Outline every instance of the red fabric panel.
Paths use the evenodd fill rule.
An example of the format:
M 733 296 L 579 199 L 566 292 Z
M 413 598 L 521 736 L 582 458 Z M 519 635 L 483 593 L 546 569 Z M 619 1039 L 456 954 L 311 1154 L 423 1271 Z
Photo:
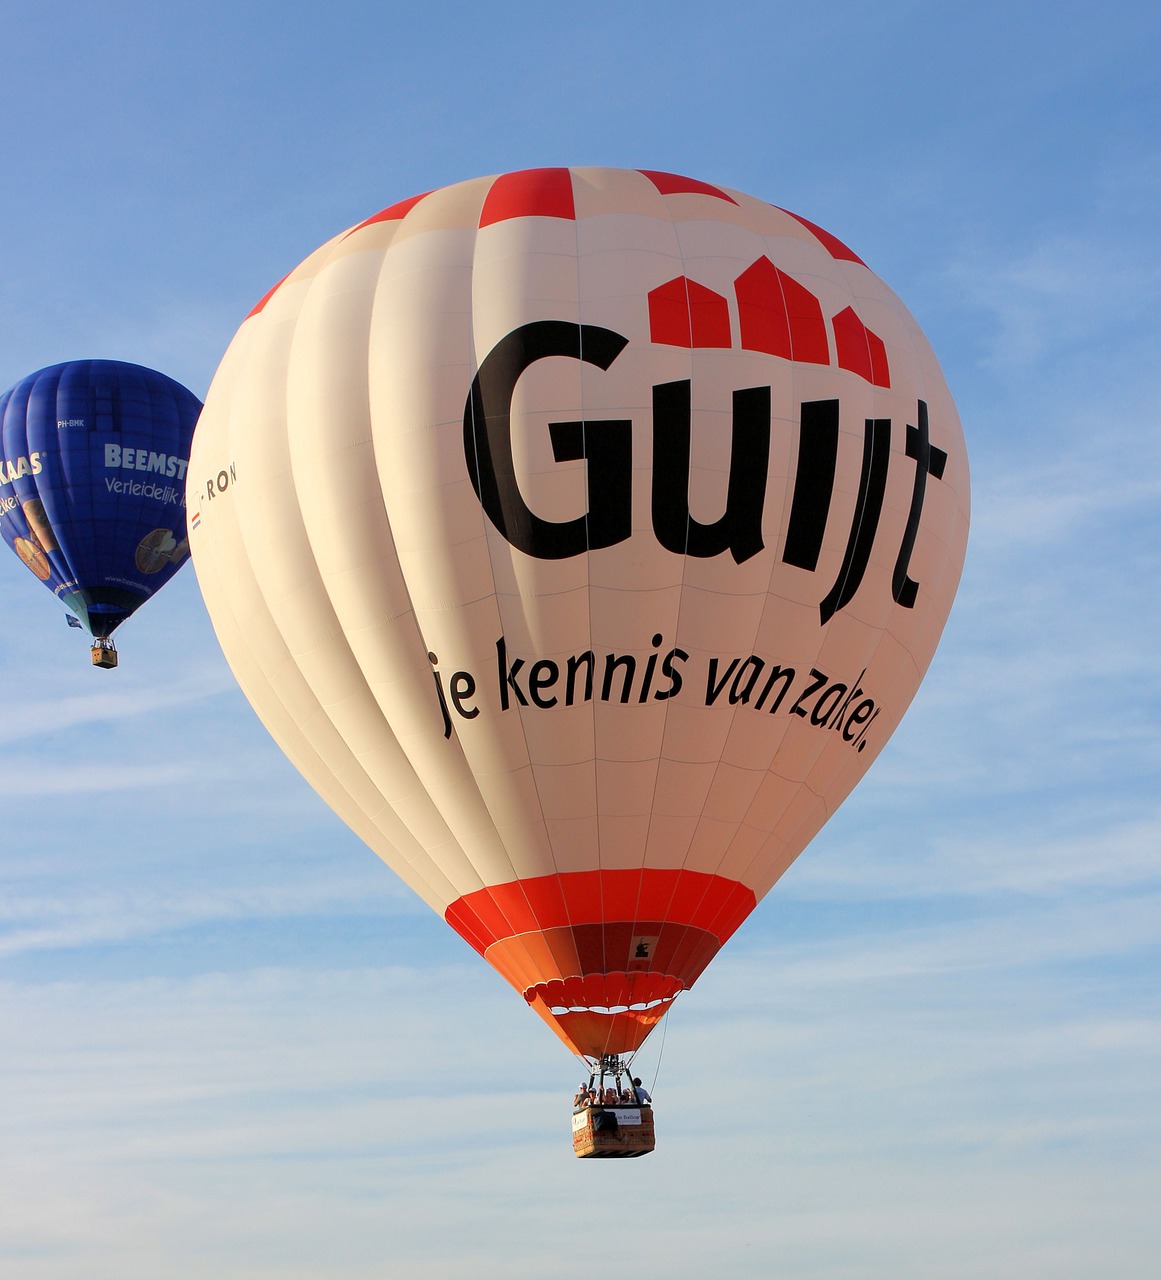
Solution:
M 811 291 L 775 266 L 769 259 L 763 256 L 735 280 L 743 348 L 760 351 L 801 362 L 828 364 L 830 359 L 826 328 L 819 301 Z
M 648 293 L 651 341 L 658 344 L 686 347 L 713 348 L 729 348 L 732 343 L 728 303 L 722 295 L 684 276 L 678 276 Z
M 786 305 L 791 334 L 792 359 L 797 362 L 805 362 L 825 365 L 831 363 L 826 327 L 819 302 L 813 293 L 787 274 L 779 271 L 778 275 Z
M 383 222 L 400 220 L 420 201 L 431 192 L 425 192 L 393 204 L 355 226 L 350 234 L 372 224 Z
M 849 261 L 865 266 L 865 262 L 855 254 L 852 250 L 836 237 L 809 220 L 788 210 L 775 206 L 811 231 L 820 242 L 828 251 L 834 259 Z
M 693 346 L 703 348 L 730 348 L 732 341 L 728 304 L 724 296 L 692 280 L 688 280 L 688 293 Z
M 738 203 L 734 199 L 719 188 L 698 180 L 683 176 L 660 171 L 638 170 L 650 180 L 662 195 L 688 193 L 709 195 L 736 205 Z
M 509 219 L 528 216 L 552 217 L 575 220 L 575 211 L 571 175 L 567 168 L 541 168 L 514 172 L 499 176 L 492 185 L 484 201 L 479 222 L 480 228 Z
M 650 291 L 648 295 L 648 302 L 650 325 L 650 338 L 653 343 L 683 347 L 692 347 L 691 323 L 685 277 L 678 277 Z
M 546 929 L 567 925 L 570 919 L 560 879 L 555 876 L 546 876 L 523 882 L 522 887 L 526 898 L 541 928 Z
M 782 290 L 778 282 L 779 272 L 768 258 L 763 256 L 737 278 L 735 284 L 740 320 L 741 344 L 744 349 L 764 352 L 787 359 L 791 358 L 790 325 Z
M 864 325 L 852 308 L 848 307 L 834 317 L 832 323 L 835 336 L 838 366 L 857 374 L 877 386 L 890 387 L 890 375 L 885 345 L 881 339 Z
M 465 897 L 449 906 L 445 914 L 445 921 L 478 952 L 483 955 L 492 940 L 488 929 L 480 919 Z

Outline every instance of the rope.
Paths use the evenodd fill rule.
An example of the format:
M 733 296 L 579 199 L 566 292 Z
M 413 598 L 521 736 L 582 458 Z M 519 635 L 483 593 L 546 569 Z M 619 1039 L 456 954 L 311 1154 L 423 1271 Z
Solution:
M 650 1090 L 651 1094 L 656 1087 L 657 1079 L 659 1075 L 661 1062 L 663 1056 L 669 1018 L 672 1012 L 672 1004 L 662 1019 L 663 1027 L 662 1040 L 654 1076 Z

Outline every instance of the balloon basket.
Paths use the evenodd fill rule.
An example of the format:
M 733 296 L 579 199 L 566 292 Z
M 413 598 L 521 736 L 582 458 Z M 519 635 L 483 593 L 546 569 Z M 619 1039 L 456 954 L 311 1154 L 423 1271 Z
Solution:
M 655 1134 L 653 1110 L 650 1106 L 586 1106 L 575 1111 L 573 1117 L 573 1151 L 578 1158 L 635 1158 L 652 1152 L 655 1147 Z
M 92 666 L 107 669 L 112 669 L 118 667 L 118 654 L 110 639 L 104 639 L 95 641 L 91 649 Z

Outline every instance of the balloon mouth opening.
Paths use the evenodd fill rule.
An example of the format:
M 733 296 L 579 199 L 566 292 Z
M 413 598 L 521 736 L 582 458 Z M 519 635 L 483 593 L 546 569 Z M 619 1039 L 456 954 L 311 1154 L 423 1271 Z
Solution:
M 672 1003 L 674 996 L 670 995 L 660 998 L 628 1004 L 609 1005 L 605 1004 L 579 1005 L 553 1005 L 548 1008 L 554 1017 L 575 1013 L 587 1013 L 610 1014 L 643 1012 L 664 1007 Z

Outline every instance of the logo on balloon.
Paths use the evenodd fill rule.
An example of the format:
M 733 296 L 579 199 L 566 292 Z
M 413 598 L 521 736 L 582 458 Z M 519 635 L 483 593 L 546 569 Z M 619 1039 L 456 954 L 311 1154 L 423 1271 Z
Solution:
M 629 342 L 611 329 L 547 319 L 522 325 L 502 338 L 480 364 L 465 406 L 463 424 L 464 455 L 472 486 L 491 522 L 512 545 L 532 557 L 548 560 L 564 559 L 620 544 L 632 536 L 633 421 L 620 418 L 549 423 L 550 442 L 556 462 L 587 461 L 589 508 L 586 514 L 564 521 L 549 521 L 531 510 L 520 491 L 513 463 L 511 404 L 518 380 L 531 365 L 547 357 L 569 357 L 607 371 Z M 728 551 L 739 565 L 764 549 L 762 528 L 771 440 L 771 386 L 748 387 L 733 391 L 729 476 L 724 514 L 711 524 L 696 520 L 688 508 L 691 455 L 691 384 L 688 379 L 653 385 L 652 529 L 660 545 L 674 554 L 708 559 Z M 839 399 L 804 401 L 800 407 L 798 464 L 782 561 L 813 572 L 821 550 L 835 481 L 840 413 Z M 841 568 L 819 606 L 822 625 L 856 595 L 869 562 L 886 492 L 892 423 L 888 417 L 865 419 L 860 485 Z M 918 400 L 915 424 L 906 424 L 906 455 L 916 463 L 911 503 L 892 578 L 892 598 L 903 608 L 913 608 L 919 585 L 907 573 L 923 508 L 927 477 L 942 478 L 948 455 L 930 443 L 927 403 Z M 869 367 L 887 378 L 885 358 Z

